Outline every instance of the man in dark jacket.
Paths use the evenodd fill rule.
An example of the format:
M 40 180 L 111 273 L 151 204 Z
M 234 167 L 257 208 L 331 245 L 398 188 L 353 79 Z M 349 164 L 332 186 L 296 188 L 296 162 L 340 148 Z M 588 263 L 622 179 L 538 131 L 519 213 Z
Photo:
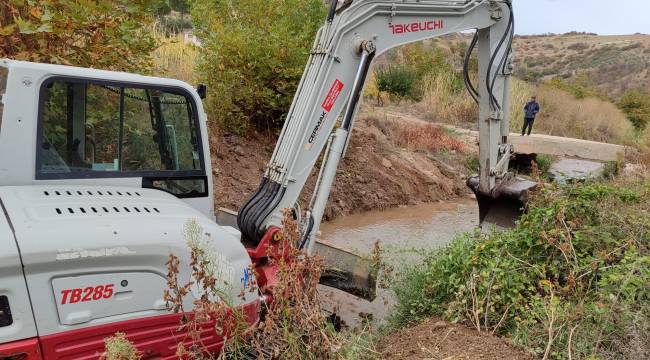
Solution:
M 540 110 L 540 106 L 536 100 L 536 96 L 532 96 L 531 100 L 525 105 L 524 110 L 524 123 L 521 135 L 524 136 L 527 128 L 527 134 L 530 136 L 536 116 Z

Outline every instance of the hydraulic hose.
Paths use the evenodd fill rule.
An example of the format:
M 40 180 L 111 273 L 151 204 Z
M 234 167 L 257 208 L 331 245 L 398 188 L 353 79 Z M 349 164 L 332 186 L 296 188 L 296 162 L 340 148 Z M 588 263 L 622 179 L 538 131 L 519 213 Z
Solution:
M 510 4 L 506 3 L 509 9 L 509 16 L 508 25 L 493 54 L 489 62 L 487 70 L 486 84 L 490 100 L 490 107 L 494 110 L 501 110 L 501 107 L 493 92 L 493 86 L 496 80 L 498 73 L 501 69 L 501 61 L 499 64 L 498 69 L 493 78 L 491 70 L 497 57 L 500 50 L 506 40 L 510 35 L 513 23 L 513 15 L 512 8 Z
M 268 177 L 263 177 L 263 178 L 259 185 L 257 189 L 246 201 L 238 213 L 237 220 L 238 229 L 243 230 L 245 226 L 244 225 L 245 220 L 249 211 L 254 205 L 256 203 L 257 199 L 260 194 L 265 188 L 268 181 Z
M 332 0 L 327 19 L 327 22 L 331 22 L 334 18 L 336 13 L 336 9 L 338 4 L 338 0 Z
M 468 92 L 477 104 L 479 101 L 479 96 L 478 92 L 472 83 L 469 72 L 469 68 L 471 59 L 471 55 L 476 47 L 478 40 L 478 30 L 474 36 L 466 52 L 464 60 L 463 69 L 463 73 L 465 85 Z

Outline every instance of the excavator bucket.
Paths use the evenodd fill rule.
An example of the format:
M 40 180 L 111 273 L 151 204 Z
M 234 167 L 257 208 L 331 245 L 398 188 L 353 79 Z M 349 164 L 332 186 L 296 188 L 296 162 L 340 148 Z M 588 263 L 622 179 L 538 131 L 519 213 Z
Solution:
M 343 250 L 318 242 L 314 243 L 314 251 L 325 263 L 326 268 L 321 276 L 320 283 L 330 287 L 335 288 L 369 301 L 373 301 L 376 297 L 376 275 L 377 271 L 373 269 L 372 263 L 370 259 L 361 257 L 353 253 Z
M 513 228 L 518 220 L 524 212 L 529 198 L 529 193 L 537 188 L 537 183 L 525 179 L 517 178 L 498 180 L 496 185 L 491 195 L 485 195 L 479 191 L 479 177 L 472 177 L 467 180 L 468 187 L 475 193 L 479 208 L 479 218 L 481 226 L 488 225 L 494 225 L 498 228 Z

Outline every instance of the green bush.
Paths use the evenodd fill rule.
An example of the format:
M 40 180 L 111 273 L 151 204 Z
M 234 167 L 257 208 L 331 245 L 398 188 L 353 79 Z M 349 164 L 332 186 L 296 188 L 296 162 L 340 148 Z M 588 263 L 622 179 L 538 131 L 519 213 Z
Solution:
M 591 84 L 588 77 L 584 74 L 581 74 L 576 76 L 569 81 L 560 76 L 556 76 L 549 81 L 550 85 L 559 89 L 569 92 L 577 99 L 584 99 L 588 97 L 603 98 L 598 89 Z M 549 74 L 541 74 L 545 76 Z
M 650 182 L 636 184 L 610 183 L 592 183 L 574 187 L 542 189 L 515 229 L 502 232 L 468 234 L 454 241 L 445 248 L 431 253 L 422 264 L 408 268 L 395 289 L 399 303 L 398 313 L 393 320 L 395 325 L 402 326 L 435 315 L 474 326 L 478 329 L 510 336 L 517 343 L 540 355 L 558 359 L 569 357 L 569 352 L 574 359 L 597 358 L 647 358 L 650 354 L 650 252 Z
M 650 121 L 650 94 L 634 89 L 630 89 L 624 93 L 618 104 L 619 108 L 623 111 L 636 130 L 641 131 L 645 129 Z
M 417 86 L 417 72 L 409 66 L 397 64 L 377 67 L 375 70 L 375 79 L 377 87 L 380 92 L 384 92 L 395 98 L 398 102 L 404 99 L 419 101 L 422 95 Z
M 128 1 L 124 0 L 98 0 L 90 1 L 52 0 L 30 1 L 24 0 L 0 1 L 0 58 L 4 57 L 21 60 L 136 72 L 149 72 L 153 65 L 150 53 L 156 48 L 156 42 L 152 34 L 150 25 L 153 20 L 153 0 Z
M 275 129 L 281 127 L 308 59 L 315 33 L 325 19 L 325 8 L 322 0 L 229 0 L 225 1 L 197 0 L 192 4 L 192 19 L 198 36 L 203 46 L 198 62 L 198 72 L 201 80 L 207 84 L 209 91 L 206 104 L 211 118 L 230 131 L 243 133 L 252 125 L 265 129 Z

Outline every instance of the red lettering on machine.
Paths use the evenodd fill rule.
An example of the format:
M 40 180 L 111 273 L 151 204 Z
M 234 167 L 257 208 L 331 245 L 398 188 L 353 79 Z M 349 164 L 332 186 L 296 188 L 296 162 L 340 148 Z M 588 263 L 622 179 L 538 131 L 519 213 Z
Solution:
M 438 30 L 444 28 L 444 24 L 443 20 L 430 20 L 432 21 L 416 22 L 405 24 L 389 24 L 390 29 L 391 29 L 393 34 L 399 34 L 416 32 Z

